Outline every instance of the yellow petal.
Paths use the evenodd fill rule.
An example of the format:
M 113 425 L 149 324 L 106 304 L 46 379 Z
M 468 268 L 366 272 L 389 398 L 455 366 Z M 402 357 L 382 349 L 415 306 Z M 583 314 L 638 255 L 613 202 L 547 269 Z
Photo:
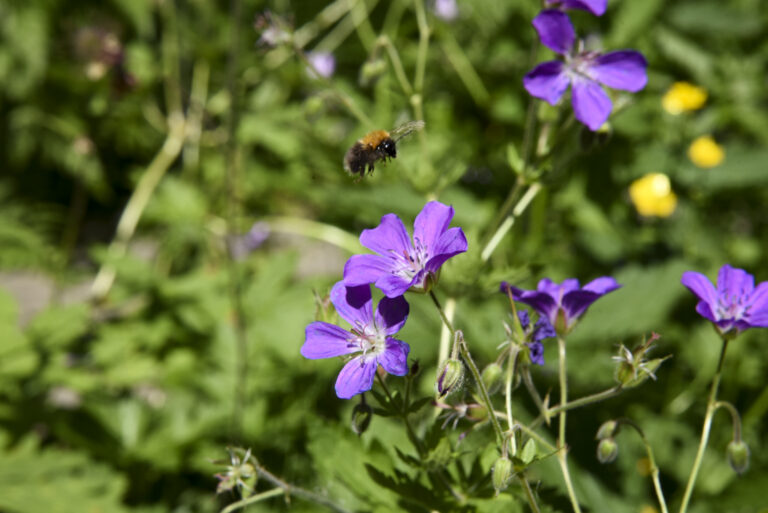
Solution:
M 710 168 L 715 167 L 722 163 L 725 157 L 724 149 L 710 136 L 701 136 L 694 140 L 688 150 L 688 155 L 691 161 L 697 166 L 703 168 Z
M 687 82 L 675 82 L 662 98 L 662 106 L 670 114 L 677 115 L 683 112 L 700 109 L 706 101 L 707 97 L 707 92 L 702 88 Z
M 671 189 L 671 185 L 668 177 L 661 173 L 650 173 L 636 180 L 630 184 L 629 191 L 630 198 L 636 209 L 640 215 L 648 217 L 652 216 L 661 217 L 668 217 L 673 213 L 677 205 L 677 197 Z

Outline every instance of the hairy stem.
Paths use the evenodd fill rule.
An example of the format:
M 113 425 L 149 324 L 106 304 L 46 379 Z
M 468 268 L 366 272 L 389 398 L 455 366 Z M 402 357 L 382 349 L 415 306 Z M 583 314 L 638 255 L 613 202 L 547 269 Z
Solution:
M 475 381 L 480 392 L 482 401 L 487 410 L 496 435 L 498 444 L 502 445 L 504 438 L 504 433 L 498 420 L 493 413 L 494 409 L 487 390 L 480 373 L 468 349 L 466 342 L 462 340 L 459 346 L 460 353 Z M 445 325 L 453 335 L 456 331 L 451 323 L 446 316 L 434 292 L 430 291 L 429 293 Z

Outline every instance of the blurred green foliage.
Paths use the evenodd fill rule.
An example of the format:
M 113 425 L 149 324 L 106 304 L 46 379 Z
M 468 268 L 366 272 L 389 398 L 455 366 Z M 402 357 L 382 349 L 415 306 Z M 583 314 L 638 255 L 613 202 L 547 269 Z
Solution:
M 694 299 L 678 282 L 684 269 L 712 274 L 726 261 L 767 280 L 768 242 L 768 115 L 768 20 L 762 0 L 612 1 L 601 19 L 573 11 L 579 32 L 607 48 L 633 47 L 649 60 L 649 84 L 612 118 L 608 133 L 596 136 L 571 125 L 538 170 L 544 187 L 483 267 L 478 256 L 517 177 L 529 100 L 520 80 L 533 63 L 552 56 L 544 48 L 531 55 L 536 36 L 529 24 L 540 2 L 460 1 L 458 19 L 441 20 L 426 1 L 424 21 L 430 28 L 422 94 L 416 99 L 403 89 L 391 52 L 397 53 L 412 88 L 419 63 L 418 3 L 404 0 L 331 2 L 232 0 L 233 6 L 197 0 L 9 1 L 0 6 L 0 379 L 0 510 L 17 513 L 87 511 L 214 512 L 238 497 L 215 494 L 215 473 L 228 445 L 248 446 L 265 467 L 288 481 L 319 492 L 356 511 L 448 510 L 451 497 L 433 496 L 409 464 L 409 443 L 397 419 L 377 417 L 359 439 L 348 427 L 353 403 L 336 399 L 332 387 L 340 362 L 303 360 L 299 354 L 304 329 L 315 313 L 313 290 L 322 297 L 338 279 L 358 233 L 393 211 L 409 223 L 430 197 L 452 204 L 471 250 L 443 268 L 439 294 L 457 298 L 456 319 L 482 366 L 490 361 L 503 337 L 508 305 L 496 290 L 502 278 L 530 287 L 539 277 L 591 279 L 609 273 L 625 286 L 596 303 L 569 341 L 572 397 L 593 393 L 613 385 L 613 357 L 620 342 L 632 346 L 652 330 L 661 334 L 654 356 L 673 355 L 656 373 L 659 379 L 569 416 L 570 460 L 578 494 L 590 511 L 635 512 L 655 503 L 650 482 L 642 470 L 643 447 L 635 437 L 621 435 L 619 459 L 608 467 L 597 464 L 594 434 L 604 420 L 626 416 L 641 425 L 655 449 L 664 489 L 673 508 L 679 502 L 698 441 L 707 388 L 718 357 L 718 337 L 694 312 Z M 768 410 L 766 334 L 753 329 L 730 346 L 720 396 L 741 410 L 752 468 L 738 478 L 724 458 L 731 428 L 725 414 L 717 416 L 691 512 L 754 512 L 767 506 L 762 488 L 768 476 L 765 415 Z M 467 511 L 526 511 L 519 488 L 493 499 L 488 471 L 496 458 L 488 426 L 457 442 L 468 422 L 449 434 L 453 478 L 473 493 Z M 371 128 L 389 128 L 420 116 L 427 129 L 398 145 L 398 158 L 357 183 L 344 173 L 341 160 L 347 148 Z M 411 319 L 401 334 L 423 369 L 415 384 L 419 396 L 431 396 L 441 324 L 427 297 L 411 297 Z M 649 172 L 667 173 L 680 202 L 672 217 L 639 217 L 626 193 L 630 182 Z M 546 512 L 569 509 L 556 460 L 541 453 L 529 473 Z M 153 165 L 161 176 L 121 253 L 114 242 L 118 219 Z M 709 93 L 703 109 L 674 116 L 662 110 L 661 97 L 673 81 L 694 82 Z M 286 20 L 300 49 L 267 46 L 253 21 L 267 10 Z M 713 134 L 725 150 L 725 162 L 713 169 L 699 169 L 685 155 L 689 143 L 701 134 Z M 278 219 L 266 244 L 253 251 L 235 251 L 254 221 Z M 333 52 L 336 72 L 327 81 L 310 74 L 300 52 Z M 557 389 L 556 350 L 546 346 L 547 363 L 535 377 L 541 391 Z M 100 268 L 114 270 L 116 279 L 100 302 L 84 295 Z M 247 511 L 316 511 L 313 503 L 272 499 Z M 43 310 L 30 306 L 44 292 L 10 278 L 42 275 L 53 290 Z M 431 407 L 414 416 L 437 452 L 442 417 L 431 427 Z M 536 109 L 541 120 L 563 121 L 567 109 Z M 183 140 L 174 152 L 173 123 L 183 115 Z M 536 406 L 521 399 L 518 416 L 533 418 Z M 349 101 L 374 123 L 370 127 L 347 108 Z M 324 223 L 307 228 L 300 218 Z

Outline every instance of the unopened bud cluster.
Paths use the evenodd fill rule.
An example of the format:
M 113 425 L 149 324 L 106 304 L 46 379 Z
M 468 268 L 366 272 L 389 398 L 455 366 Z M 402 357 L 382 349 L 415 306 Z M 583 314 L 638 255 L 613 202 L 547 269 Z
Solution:
M 596 437 L 599 441 L 597 449 L 597 458 L 599 462 L 605 464 L 613 462 L 617 458 L 618 452 L 618 446 L 614 438 L 618 432 L 619 424 L 613 420 L 609 420 L 601 425 L 597 433 Z

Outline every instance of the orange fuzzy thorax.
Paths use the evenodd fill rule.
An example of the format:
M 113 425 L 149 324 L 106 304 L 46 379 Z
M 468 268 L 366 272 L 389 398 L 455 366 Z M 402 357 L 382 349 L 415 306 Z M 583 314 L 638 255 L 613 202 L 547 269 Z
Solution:
M 362 138 L 359 142 L 363 145 L 371 149 L 375 149 L 382 141 L 390 137 L 389 132 L 382 130 L 377 130 L 369 133 Z

